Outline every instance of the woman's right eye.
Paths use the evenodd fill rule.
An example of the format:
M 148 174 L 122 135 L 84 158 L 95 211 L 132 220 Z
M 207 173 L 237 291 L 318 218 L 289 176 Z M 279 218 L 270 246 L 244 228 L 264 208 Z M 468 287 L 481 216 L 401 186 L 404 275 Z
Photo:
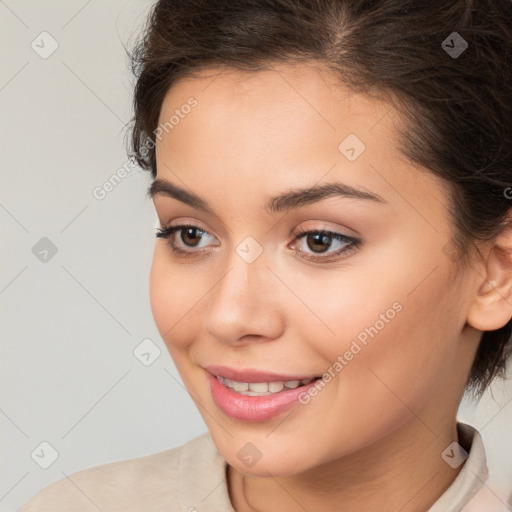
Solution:
M 172 251 L 179 256 L 186 257 L 195 256 L 207 251 L 205 251 L 196 241 L 202 242 L 203 235 L 213 236 L 197 226 L 191 225 L 177 225 L 175 226 L 170 226 L 157 229 L 156 237 L 166 239 Z M 201 250 L 187 250 L 183 247 L 199 247 Z M 176 244 L 176 238 L 179 238 L 181 245 Z M 178 232 L 179 236 L 175 236 Z

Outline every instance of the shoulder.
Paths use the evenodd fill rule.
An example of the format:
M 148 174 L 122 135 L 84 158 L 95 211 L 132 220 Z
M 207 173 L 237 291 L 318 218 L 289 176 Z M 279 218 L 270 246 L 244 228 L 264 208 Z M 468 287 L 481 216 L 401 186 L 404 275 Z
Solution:
M 198 457 L 205 446 L 210 446 L 211 439 L 207 433 L 199 436 L 178 447 L 145 456 L 100 465 L 75 472 L 47 486 L 20 508 L 18 512 L 89 512 L 101 510 L 104 512 L 124 510 L 167 511 L 180 510 L 178 503 L 178 493 L 180 462 L 185 454 L 188 458 Z

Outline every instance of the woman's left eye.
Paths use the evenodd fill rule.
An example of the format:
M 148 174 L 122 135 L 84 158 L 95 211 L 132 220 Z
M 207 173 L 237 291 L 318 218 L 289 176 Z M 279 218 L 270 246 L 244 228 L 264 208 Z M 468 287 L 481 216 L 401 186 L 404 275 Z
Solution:
M 305 252 L 303 248 L 299 250 L 307 260 L 318 261 L 327 260 L 331 261 L 338 256 L 349 251 L 356 250 L 361 244 L 360 240 L 340 233 L 324 230 L 311 230 L 309 231 L 300 231 L 295 236 L 298 242 L 305 241 L 307 249 L 312 249 L 313 253 Z M 339 249 L 332 251 L 324 250 L 328 245 L 329 247 L 335 242 L 341 245 Z M 315 256 L 311 254 L 324 254 L 325 252 L 329 256 Z
M 296 249 L 296 252 L 301 254 L 303 258 L 312 261 L 328 262 L 332 261 L 342 254 L 348 252 L 358 249 L 362 242 L 358 239 L 339 233 L 326 230 L 300 230 L 295 235 L 294 243 L 305 241 L 306 247 L 312 251 L 312 253 L 308 252 L 303 248 Z M 172 252 L 179 257 L 195 257 L 207 252 L 200 244 L 203 240 L 205 235 L 212 237 L 208 232 L 194 225 L 177 225 L 157 229 L 156 237 L 167 239 Z M 341 245 L 341 247 L 333 251 L 326 250 L 335 242 Z M 179 238 L 180 246 L 176 242 L 176 238 Z M 199 248 L 199 250 L 190 250 L 190 248 Z M 178 233 L 180 233 L 179 237 L 174 236 Z

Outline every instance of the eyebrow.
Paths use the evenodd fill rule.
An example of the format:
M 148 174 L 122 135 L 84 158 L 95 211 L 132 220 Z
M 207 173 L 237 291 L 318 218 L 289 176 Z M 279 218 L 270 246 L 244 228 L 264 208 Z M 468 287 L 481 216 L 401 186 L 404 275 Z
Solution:
M 358 189 L 348 185 L 339 182 L 327 183 L 306 188 L 296 188 L 274 197 L 270 198 L 264 207 L 266 212 L 271 213 L 275 213 L 303 207 L 329 197 L 336 196 L 374 201 L 387 204 L 387 201 L 379 195 L 365 190 Z M 147 190 L 147 196 L 153 198 L 157 195 L 162 195 L 173 198 L 190 206 L 207 213 L 214 214 L 213 210 L 206 201 L 194 193 L 181 188 L 166 180 L 160 179 L 155 179 Z

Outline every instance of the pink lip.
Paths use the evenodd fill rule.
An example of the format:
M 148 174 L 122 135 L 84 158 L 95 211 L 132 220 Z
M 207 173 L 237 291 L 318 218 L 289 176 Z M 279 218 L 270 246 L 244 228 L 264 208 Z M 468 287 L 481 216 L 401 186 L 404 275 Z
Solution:
M 317 375 L 281 375 L 274 373 L 264 371 L 252 370 L 249 369 L 245 370 L 238 370 L 216 365 L 203 367 L 211 374 L 217 376 L 217 375 L 240 382 L 254 383 L 259 382 L 302 380 L 310 378 L 315 379 Z
M 315 380 L 306 385 L 297 388 L 279 392 L 272 395 L 262 396 L 246 396 L 235 392 L 222 384 L 216 376 L 207 371 L 207 375 L 213 400 L 222 412 L 235 419 L 255 422 L 268 420 L 277 416 L 294 405 L 298 404 L 301 393 L 307 392 L 309 388 L 315 384 Z M 242 379 L 241 382 L 261 382 L 268 379 L 247 381 Z M 286 376 L 286 380 L 301 380 L 299 379 L 290 379 Z

